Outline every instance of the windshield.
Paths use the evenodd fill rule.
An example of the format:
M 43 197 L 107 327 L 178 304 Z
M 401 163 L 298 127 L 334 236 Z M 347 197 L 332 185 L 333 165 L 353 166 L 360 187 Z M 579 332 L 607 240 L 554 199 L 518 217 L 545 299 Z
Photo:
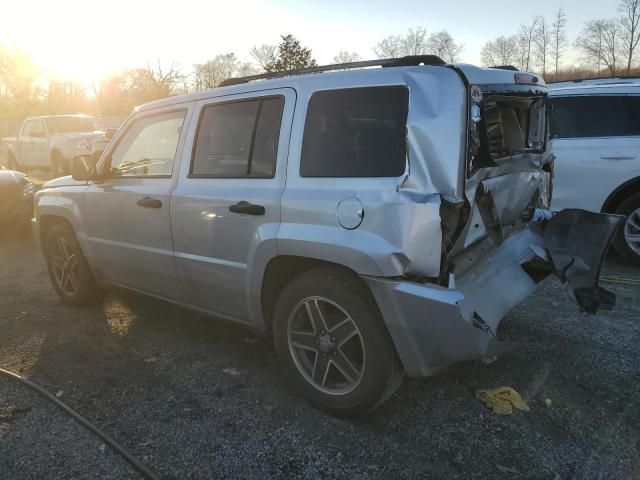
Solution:
M 73 117 L 58 117 L 46 119 L 47 127 L 50 134 L 60 133 L 81 132 L 92 132 L 97 130 L 95 119 L 91 117 Z

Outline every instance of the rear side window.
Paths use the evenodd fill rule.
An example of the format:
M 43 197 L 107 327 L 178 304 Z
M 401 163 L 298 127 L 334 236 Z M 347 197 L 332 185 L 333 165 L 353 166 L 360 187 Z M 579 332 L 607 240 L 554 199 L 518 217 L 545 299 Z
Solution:
M 640 96 L 572 96 L 570 97 L 550 97 L 549 101 L 552 107 L 550 115 L 550 133 L 552 138 L 574 138 L 607 137 L 640 135 Z
M 390 87 L 373 87 L 324 91 L 313 94 L 309 102 L 303 138 L 300 173 L 304 177 L 395 177 L 404 174 L 406 166 L 406 126 L 409 94 L 407 87 L 394 86 Z
M 260 99 L 218 104 L 205 107 L 202 113 L 195 144 L 191 169 L 191 176 L 216 177 L 274 177 L 278 142 L 284 102 L 283 97 L 270 97 Z

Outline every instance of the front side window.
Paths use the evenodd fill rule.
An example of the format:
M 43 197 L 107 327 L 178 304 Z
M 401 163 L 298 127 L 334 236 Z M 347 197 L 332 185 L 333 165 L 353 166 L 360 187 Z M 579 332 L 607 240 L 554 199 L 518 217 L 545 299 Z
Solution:
M 172 112 L 149 116 L 137 120 L 132 124 L 118 144 L 111 155 L 110 174 L 117 177 L 136 176 L 171 176 L 186 112 L 186 110 Z
M 344 89 L 318 92 L 310 98 L 306 119 L 302 149 L 300 173 L 304 177 L 396 177 L 404 174 L 406 167 L 406 128 L 409 95 L 407 87 L 399 86 Z
M 278 142 L 284 102 L 282 97 L 263 98 L 211 105 L 204 108 L 202 113 L 194 150 L 191 171 L 191 176 L 218 177 L 250 177 L 265 178 L 274 177 Z
M 588 96 L 553 97 L 549 99 L 551 105 L 550 122 L 550 130 L 551 138 L 583 138 L 629 136 L 640 135 L 640 96 L 607 95 L 595 96 Z
M 22 130 L 21 136 L 30 137 L 33 130 L 36 122 L 34 121 L 26 121 Z

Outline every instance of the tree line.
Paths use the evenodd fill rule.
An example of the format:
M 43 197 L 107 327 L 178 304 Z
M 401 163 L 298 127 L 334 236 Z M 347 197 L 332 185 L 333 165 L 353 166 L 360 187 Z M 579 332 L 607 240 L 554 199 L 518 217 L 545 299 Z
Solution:
M 212 88 L 229 78 L 308 67 L 317 65 L 311 50 L 292 35 L 281 35 L 280 43 L 255 45 L 249 52 L 253 62 L 243 62 L 232 52 L 218 55 L 203 63 L 194 64 L 187 74 L 176 65 L 164 67 L 159 63 L 115 73 L 87 88 L 72 82 L 42 81 L 37 67 L 27 54 L 0 46 L 0 120 L 20 120 L 28 115 L 84 112 L 107 116 L 125 116 L 137 105 L 168 96 Z M 538 14 L 511 35 L 501 35 L 485 43 L 481 49 L 481 63 L 487 66 L 512 65 L 519 69 L 538 71 L 548 80 L 564 79 L 586 76 L 629 74 L 634 72 L 640 35 L 640 0 L 620 0 L 614 18 L 588 20 L 573 42 L 567 36 L 567 15 L 561 7 L 550 19 Z M 436 54 L 449 63 L 461 62 L 465 46 L 445 30 L 429 33 L 424 26 L 409 28 L 404 34 L 387 36 L 372 47 L 377 58 L 393 58 L 409 55 Z M 344 50 L 336 53 L 333 63 L 347 63 L 362 60 L 357 52 Z M 575 47 L 579 67 L 566 63 L 569 46 Z

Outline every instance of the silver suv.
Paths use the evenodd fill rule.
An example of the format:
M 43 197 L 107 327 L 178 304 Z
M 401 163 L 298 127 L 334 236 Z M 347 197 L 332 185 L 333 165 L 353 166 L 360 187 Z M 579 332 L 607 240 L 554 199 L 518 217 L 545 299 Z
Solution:
M 136 109 L 119 131 L 96 165 L 88 156 L 73 163 L 73 176 L 52 180 L 37 194 L 34 233 L 44 252 L 53 285 L 63 302 L 82 305 L 97 299 L 101 286 L 123 287 L 250 327 L 272 337 L 279 357 L 295 383 L 314 404 L 336 415 L 358 415 L 372 410 L 395 391 L 405 376 L 425 377 L 452 363 L 495 355 L 502 350 L 495 333 L 505 313 L 532 293 L 537 282 L 552 272 L 559 274 L 582 309 L 589 312 L 613 305 L 613 295 L 597 286 L 600 266 L 620 218 L 570 209 L 552 217 L 548 210 L 553 157 L 547 144 L 546 87 L 536 74 L 449 64 L 430 56 L 340 65 L 237 79 L 224 87 L 150 103 Z

